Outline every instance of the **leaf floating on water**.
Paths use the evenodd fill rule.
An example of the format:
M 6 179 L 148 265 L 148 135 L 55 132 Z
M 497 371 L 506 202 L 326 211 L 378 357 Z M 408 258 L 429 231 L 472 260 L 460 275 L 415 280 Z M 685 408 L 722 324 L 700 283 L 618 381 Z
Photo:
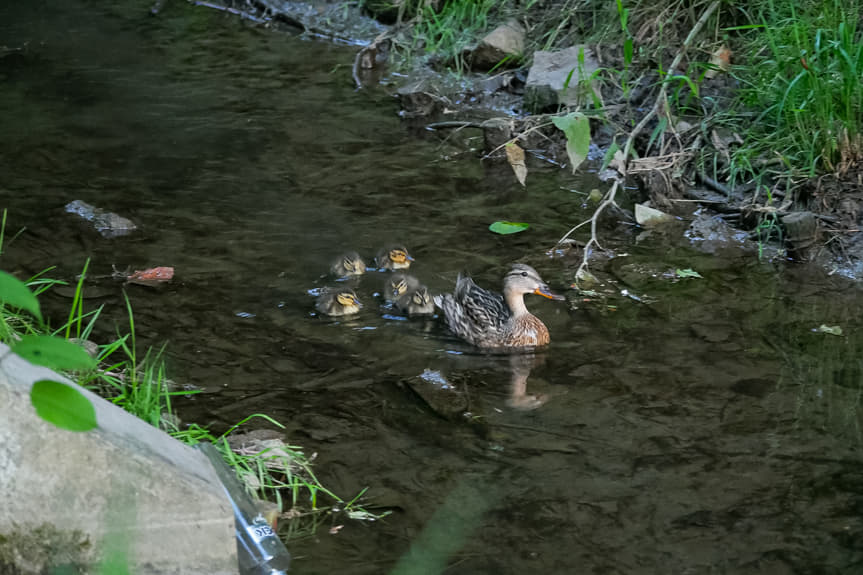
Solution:
M 689 268 L 686 269 L 676 269 L 675 273 L 678 278 L 700 278 L 704 277 L 699 274 L 699 273 Z
M 518 233 L 526 230 L 530 227 L 528 223 L 501 221 L 496 221 L 489 226 L 489 230 L 495 233 L 503 235 Z
M 169 281 L 173 278 L 175 268 L 167 266 L 161 266 L 159 267 L 149 268 L 142 271 L 137 270 L 126 278 L 129 283 L 150 286 Z
M 505 146 L 507 160 L 514 172 L 517 179 L 522 186 L 525 186 L 527 171 L 525 160 L 525 155 L 524 150 L 515 143 L 510 143 Z
M 565 116 L 559 117 L 553 117 L 552 121 L 557 128 L 564 132 L 567 140 L 566 150 L 574 174 L 577 169 L 587 157 L 589 151 L 590 139 L 590 126 L 589 119 L 584 115 L 576 111 Z
M 95 368 L 96 363 L 83 347 L 62 338 L 45 335 L 24 335 L 12 347 L 13 352 L 31 363 L 55 369 L 72 370 L 83 370 Z
M 41 319 L 40 307 L 36 297 L 23 282 L 8 273 L 0 271 L 0 302 L 8 306 L 21 309 L 29 312 L 38 319 Z
M 71 431 L 87 431 L 97 428 L 95 410 L 91 402 L 73 385 L 69 385 L 50 380 L 39 380 L 33 384 L 30 394 L 31 403 L 35 409 L 38 416 L 60 428 Z
M 843 329 L 839 326 L 829 326 L 822 324 L 817 328 L 813 329 L 814 332 L 819 333 L 823 333 L 836 336 L 843 336 Z

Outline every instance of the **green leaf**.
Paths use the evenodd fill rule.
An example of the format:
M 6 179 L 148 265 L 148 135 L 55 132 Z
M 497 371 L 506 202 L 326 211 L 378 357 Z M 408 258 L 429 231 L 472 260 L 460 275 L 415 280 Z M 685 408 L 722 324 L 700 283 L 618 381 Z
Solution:
M 81 346 L 61 338 L 44 335 L 26 335 L 13 345 L 12 349 L 18 355 L 32 363 L 54 369 L 75 370 L 91 369 L 95 367 L 95 362 Z
M 600 170 L 601 172 L 607 169 L 613 159 L 615 154 L 620 148 L 615 140 L 611 144 L 606 151 L 603 160 Z
M 489 230 L 495 233 L 503 235 L 512 234 L 524 231 L 529 228 L 529 224 L 525 223 L 504 221 L 496 221 L 489 226 Z
M 627 37 L 624 43 L 624 61 L 627 68 L 632 62 L 633 58 L 634 46 L 632 37 Z
M 650 150 L 652 146 L 655 141 L 665 130 L 668 124 L 668 120 L 667 117 L 662 117 L 657 124 L 651 135 L 646 149 L 646 154 Z
M 4 304 L 8 306 L 22 309 L 29 312 L 41 321 L 42 318 L 38 301 L 36 297 L 23 282 L 19 280 L 10 274 L 0 271 L 0 299 Z
M 97 427 L 95 409 L 89 400 L 77 389 L 73 386 L 50 380 L 39 380 L 33 384 L 30 394 L 31 403 L 35 409 L 38 416 L 60 428 L 72 431 L 88 431 Z
M 686 269 L 676 269 L 676 276 L 680 278 L 700 278 L 704 277 L 699 274 L 699 273 L 689 268 Z
M 836 336 L 842 336 L 843 332 L 840 326 L 828 326 L 823 324 L 816 328 L 812 330 L 819 333 L 823 333 Z
M 564 132 L 567 140 L 567 154 L 572 165 L 572 171 L 575 172 L 588 155 L 590 140 L 590 126 L 589 119 L 584 115 L 576 111 L 565 116 L 552 118 L 552 121 L 557 128 Z

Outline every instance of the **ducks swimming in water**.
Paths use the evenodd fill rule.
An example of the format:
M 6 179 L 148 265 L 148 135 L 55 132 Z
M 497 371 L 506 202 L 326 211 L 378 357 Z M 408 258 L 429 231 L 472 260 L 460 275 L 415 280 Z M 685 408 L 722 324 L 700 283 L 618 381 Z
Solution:
M 513 264 L 503 279 L 503 294 L 481 288 L 469 277 L 460 274 L 452 293 L 432 297 L 428 289 L 414 276 L 399 271 L 388 277 L 384 285 L 383 296 L 398 311 L 407 315 L 433 315 L 436 306 L 440 308 L 451 331 L 457 336 L 480 348 L 532 348 L 546 345 L 551 341 L 548 329 L 541 320 L 529 312 L 524 302 L 524 295 L 533 294 L 556 300 L 565 299 L 553 293 L 534 268 L 525 264 Z M 358 313 L 362 307 L 356 293 L 350 289 L 328 288 L 317 298 L 316 307 L 320 313 L 332 316 L 344 316 Z M 378 270 L 402 270 L 408 268 L 413 260 L 403 245 L 384 247 L 374 260 Z M 340 277 L 357 276 L 366 272 L 365 263 L 356 252 L 348 252 L 333 263 L 331 271 Z
M 384 284 L 384 296 L 386 300 L 392 302 L 395 308 L 402 313 L 409 315 L 430 315 L 434 313 L 434 302 L 426 286 L 422 285 L 416 277 L 407 274 L 395 273 Z
M 346 277 L 360 275 L 364 274 L 366 270 L 366 265 L 364 261 L 358 253 L 354 251 L 349 251 L 344 254 L 334 261 L 331 267 L 331 272 L 334 276 L 341 277 Z
M 409 254 L 406 248 L 401 245 L 383 247 L 378 253 L 375 260 L 377 268 L 382 269 L 389 270 L 408 269 L 414 259 Z
M 563 296 L 554 294 L 533 267 L 523 264 L 514 264 L 503 280 L 503 295 L 480 288 L 470 277 L 459 275 L 453 293 L 434 297 L 435 304 L 442 309 L 448 325 L 454 334 L 472 344 L 482 348 L 510 348 L 537 347 L 547 345 L 550 340 L 548 329 L 541 320 L 529 312 L 524 303 L 524 294 L 534 294 L 557 300 L 564 300 Z
M 354 291 L 350 289 L 325 289 L 318 297 L 316 303 L 316 308 L 320 313 L 332 316 L 343 316 L 355 314 L 359 312 L 362 306 Z

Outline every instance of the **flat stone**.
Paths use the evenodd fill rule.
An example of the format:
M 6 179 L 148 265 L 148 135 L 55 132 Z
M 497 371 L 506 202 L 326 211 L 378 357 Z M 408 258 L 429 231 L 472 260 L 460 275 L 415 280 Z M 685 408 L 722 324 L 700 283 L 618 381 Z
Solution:
M 26 574 L 51 572 L 56 567 L 77 569 L 69 572 L 105 572 L 97 568 L 108 547 L 125 554 L 132 574 L 234 574 L 238 573 L 234 515 L 223 488 L 206 456 L 48 369 L 34 366 L 11 352 L 7 345 L 0 344 L 0 571 Z M 47 378 L 74 387 L 94 405 L 98 428 L 87 432 L 72 432 L 58 428 L 38 417 L 29 398 L 33 382 Z
M 137 226 L 130 220 L 112 212 L 107 212 L 100 208 L 91 205 L 80 200 L 75 200 L 68 203 L 65 207 L 66 212 L 74 214 L 92 223 L 94 228 L 103 236 L 107 238 L 113 238 L 129 234 L 136 230 Z
M 513 19 L 496 28 L 484 37 L 470 55 L 471 67 L 475 69 L 490 69 L 496 66 L 507 57 L 518 57 L 524 52 L 525 42 L 525 31 L 522 25 Z
M 589 78 L 600 67 L 591 48 L 585 45 L 576 45 L 564 50 L 552 52 L 538 51 L 534 53 L 534 60 L 529 72 L 525 87 L 524 102 L 527 109 L 535 113 L 561 105 L 572 106 L 583 104 L 592 99 L 591 90 L 596 97 L 601 97 L 598 82 Z M 584 55 L 584 64 L 578 60 L 583 49 Z

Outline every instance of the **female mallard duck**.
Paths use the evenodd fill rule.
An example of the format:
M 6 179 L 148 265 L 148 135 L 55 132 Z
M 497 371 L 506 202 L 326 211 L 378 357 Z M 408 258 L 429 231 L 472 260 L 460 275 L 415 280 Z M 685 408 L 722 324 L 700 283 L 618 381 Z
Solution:
M 409 268 L 414 258 L 410 256 L 407 250 L 404 246 L 399 245 L 397 246 L 391 246 L 383 248 L 378 252 L 376 259 L 376 267 L 380 269 L 392 270 L 399 269 L 405 269 Z
M 530 313 L 525 306 L 523 295 L 533 293 L 553 300 L 564 300 L 563 296 L 555 295 L 532 267 L 524 264 L 514 264 L 503 280 L 503 295 L 480 288 L 468 277 L 459 275 L 454 292 L 435 297 L 435 304 L 443 310 L 449 327 L 456 335 L 474 345 L 485 348 L 516 347 L 533 347 L 547 345 L 550 340 L 548 329 L 540 319 Z
M 387 279 L 384 285 L 384 289 L 383 294 L 386 301 L 396 301 L 407 292 L 417 288 L 421 285 L 419 281 L 416 277 L 407 274 L 395 273 Z
M 394 305 L 399 311 L 408 315 L 430 315 L 434 313 L 435 304 L 426 287 L 427 286 L 419 285 L 408 290 L 395 300 Z
M 337 290 L 324 290 L 318 298 L 316 302 L 316 309 L 321 313 L 332 316 L 342 316 L 354 314 L 359 312 L 362 305 L 353 290 L 347 289 L 339 289 Z
M 331 267 L 332 274 L 338 277 L 342 277 L 365 274 L 366 269 L 366 265 L 364 261 L 357 252 L 351 251 L 345 253 L 334 262 Z

